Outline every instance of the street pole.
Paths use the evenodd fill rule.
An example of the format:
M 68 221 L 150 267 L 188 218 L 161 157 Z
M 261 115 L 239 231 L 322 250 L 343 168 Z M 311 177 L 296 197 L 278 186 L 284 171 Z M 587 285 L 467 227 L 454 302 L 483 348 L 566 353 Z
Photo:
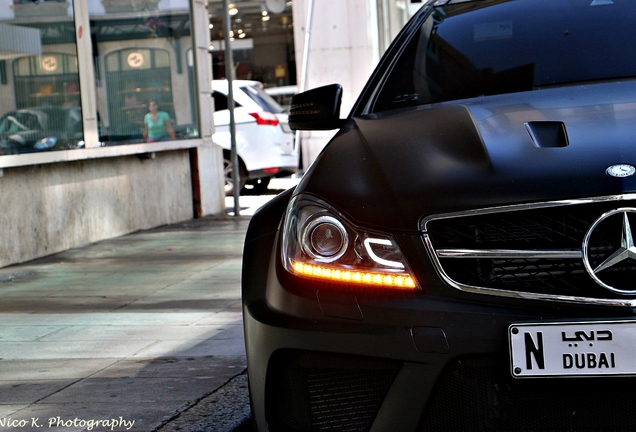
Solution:
M 234 112 L 234 97 L 233 88 L 234 72 L 233 57 L 230 38 L 231 24 L 231 19 L 229 13 L 229 0 L 223 0 L 224 33 L 225 55 L 225 73 L 228 86 L 228 106 L 230 117 L 230 128 L 231 150 L 230 161 L 232 168 L 233 198 L 234 202 L 234 213 L 235 217 L 240 216 L 239 196 L 240 192 L 239 188 L 240 182 L 240 169 L 238 161 L 236 138 L 236 126 Z
M 306 20 L 304 40 L 303 53 L 303 61 L 301 69 L 301 80 L 299 88 L 299 91 L 302 92 L 306 90 L 306 84 L 308 64 L 309 47 L 311 38 L 312 23 L 313 17 L 313 0 L 308 0 L 308 8 Z

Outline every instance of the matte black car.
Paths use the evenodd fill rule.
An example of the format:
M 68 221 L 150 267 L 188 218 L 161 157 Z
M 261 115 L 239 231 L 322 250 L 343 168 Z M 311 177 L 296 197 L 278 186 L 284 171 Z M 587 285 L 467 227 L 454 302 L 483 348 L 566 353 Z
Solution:
M 252 218 L 245 242 L 242 293 L 252 412 L 259 431 L 599 431 L 636 430 L 636 270 L 636 142 L 636 2 L 629 0 L 487 0 L 427 2 L 405 27 L 387 51 L 346 120 L 339 118 L 341 87 L 332 84 L 293 97 L 289 120 L 293 129 L 340 129 L 296 187 L 279 195 Z

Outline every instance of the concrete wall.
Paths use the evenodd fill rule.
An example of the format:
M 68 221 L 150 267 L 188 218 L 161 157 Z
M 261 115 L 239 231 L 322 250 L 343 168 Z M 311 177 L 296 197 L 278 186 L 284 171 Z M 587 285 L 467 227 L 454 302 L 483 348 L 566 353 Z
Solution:
M 0 214 L 0 228 L 2 235 L 0 246 L 0 267 L 29 260 L 93 242 L 126 234 L 131 232 L 189 219 L 193 217 L 193 200 L 189 150 L 155 152 L 155 159 L 141 159 L 137 156 L 98 159 L 10 168 L 5 168 L 0 179 L 0 193 L 3 205 Z

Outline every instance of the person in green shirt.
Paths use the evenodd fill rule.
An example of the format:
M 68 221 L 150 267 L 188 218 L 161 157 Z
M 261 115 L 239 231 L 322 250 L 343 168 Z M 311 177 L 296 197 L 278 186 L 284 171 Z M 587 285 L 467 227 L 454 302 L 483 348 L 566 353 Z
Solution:
M 148 104 L 149 111 L 144 118 L 144 128 L 143 137 L 146 142 L 150 142 L 165 141 L 169 139 L 175 140 L 176 139 L 173 127 L 172 126 L 169 115 L 165 112 L 158 110 L 159 106 L 156 100 L 150 100 Z

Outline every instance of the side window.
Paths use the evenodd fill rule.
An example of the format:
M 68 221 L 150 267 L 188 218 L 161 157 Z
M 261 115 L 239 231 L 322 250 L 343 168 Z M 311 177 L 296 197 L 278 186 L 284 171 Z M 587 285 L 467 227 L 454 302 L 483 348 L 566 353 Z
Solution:
M 26 114 L 20 119 L 23 123 L 25 127 L 25 130 L 40 130 L 43 128 L 42 127 L 36 115 L 30 114 Z
M 215 111 L 219 111 L 228 109 L 228 101 L 226 96 L 220 92 L 214 91 L 213 93 L 214 103 L 214 107 Z
M 284 109 L 270 96 L 261 89 L 257 87 L 247 86 L 245 87 L 241 87 L 241 90 L 245 93 L 255 102 L 262 108 L 266 111 L 274 113 L 283 113 Z
M 213 95 L 214 101 L 214 107 L 215 111 L 227 110 L 228 108 L 228 97 L 224 94 L 220 92 L 216 91 L 214 91 L 212 97 Z M 241 105 L 235 101 L 234 102 L 235 109 L 237 107 L 241 107 Z

